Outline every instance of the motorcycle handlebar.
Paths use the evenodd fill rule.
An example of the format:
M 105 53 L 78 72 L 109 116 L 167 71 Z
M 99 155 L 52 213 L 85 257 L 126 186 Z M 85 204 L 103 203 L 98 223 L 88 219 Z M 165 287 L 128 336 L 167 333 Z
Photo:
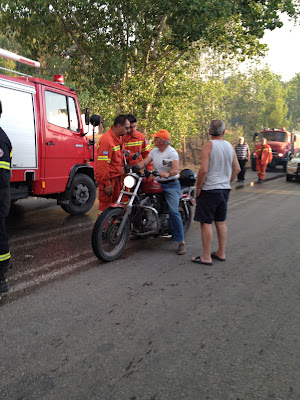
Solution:
M 125 173 L 129 173 L 131 168 L 132 172 L 137 174 L 142 175 L 140 168 L 137 164 L 131 167 L 130 166 L 128 163 L 124 168 L 125 172 Z M 149 170 L 145 169 L 143 175 L 147 178 L 151 175 L 155 176 L 159 176 L 160 173 L 156 170 L 152 171 L 147 171 Z

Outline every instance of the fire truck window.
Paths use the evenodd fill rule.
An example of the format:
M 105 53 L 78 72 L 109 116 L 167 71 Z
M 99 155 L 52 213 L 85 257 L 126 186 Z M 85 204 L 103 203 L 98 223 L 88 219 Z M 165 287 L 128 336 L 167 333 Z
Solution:
M 66 96 L 57 93 L 46 91 L 45 94 L 46 103 L 46 107 L 47 121 L 52 124 L 68 129 L 69 127 L 68 115 L 67 100 Z
M 70 124 L 70 129 L 77 132 L 79 131 L 78 118 L 77 114 L 75 100 L 72 98 L 70 97 L 68 98 L 69 102 L 69 106 Z
M 282 142 L 286 142 L 287 140 L 287 136 L 286 132 L 278 131 L 272 131 L 270 132 L 265 132 L 263 133 L 263 137 L 267 139 L 267 141 L 273 141 Z

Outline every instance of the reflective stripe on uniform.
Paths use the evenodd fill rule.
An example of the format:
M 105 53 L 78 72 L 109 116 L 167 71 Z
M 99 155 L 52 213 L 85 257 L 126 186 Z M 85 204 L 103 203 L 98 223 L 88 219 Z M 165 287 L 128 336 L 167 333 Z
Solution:
M 0 168 L 7 169 L 5 170 L 10 170 L 10 163 L 5 161 L 0 161 Z
M 120 150 L 120 145 L 113 147 L 112 148 L 113 151 L 117 151 Z
M 138 141 L 134 142 L 131 142 L 125 143 L 125 147 L 129 147 L 141 145 L 143 144 L 143 141 Z
M 9 259 L 10 259 L 11 255 L 9 251 L 8 253 L 0 255 L 0 262 L 5 261 Z
M 142 148 L 142 152 L 144 152 L 150 149 L 150 145 L 148 144 L 143 150 Z
M 98 156 L 97 160 L 102 161 L 107 161 L 109 164 L 111 161 L 112 160 L 108 158 L 108 156 Z

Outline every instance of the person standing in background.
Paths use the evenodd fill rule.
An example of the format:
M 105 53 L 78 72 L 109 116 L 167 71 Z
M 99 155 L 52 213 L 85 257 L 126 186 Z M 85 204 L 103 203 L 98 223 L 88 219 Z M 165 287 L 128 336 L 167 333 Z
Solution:
M 245 180 L 246 166 L 247 161 L 249 161 L 250 154 L 250 150 L 248 144 L 244 143 L 244 137 L 240 137 L 239 139 L 239 143 L 235 146 L 235 149 L 240 167 L 241 170 L 237 177 L 237 182 L 241 183 Z
M 272 151 L 271 147 L 267 144 L 267 140 L 266 138 L 262 138 L 261 143 L 258 144 L 255 150 L 254 154 L 256 158 L 256 169 L 258 176 L 258 183 L 263 183 L 267 166 L 272 160 L 273 158 Z

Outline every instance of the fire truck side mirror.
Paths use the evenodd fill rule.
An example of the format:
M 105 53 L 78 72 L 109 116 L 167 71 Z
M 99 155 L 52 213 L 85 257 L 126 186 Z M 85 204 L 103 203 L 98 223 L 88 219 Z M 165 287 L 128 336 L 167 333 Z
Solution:
M 88 125 L 89 125 L 90 121 L 90 110 L 89 108 L 85 108 L 85 124 Z
M 90 124 L 94 125 L 92 126 L 94 127 L 99 126 L 101 121 L 100 118 L 100 116 L 98 115 L 92 115 L 90 119 Z

